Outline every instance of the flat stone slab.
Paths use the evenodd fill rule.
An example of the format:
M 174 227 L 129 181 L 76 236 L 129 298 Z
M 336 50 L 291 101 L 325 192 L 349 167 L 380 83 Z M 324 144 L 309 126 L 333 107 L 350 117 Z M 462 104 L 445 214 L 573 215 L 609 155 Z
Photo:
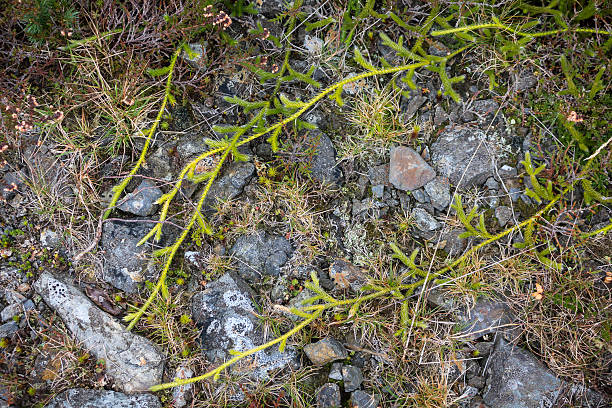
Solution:
M 161 404 L 159 400 L 155 395 L 149 394 L 137 394 L 127 395 L 122 393 L 106 390 L 96 390 L 80 388 L 76 388 L 67 390 L 55 396 L 46 406 L 46 408 L 100 408 L 104 407 L 109 408 L 161 408 Z
M 500 337 L 488 362 L 486 377 L 486 385 L 483 397 L 484 402 L 491 407 L 500 408 L 545 408 L 552 407 L 558 396 L 563 385 L 561 381 L 542 363 L 533 355 L 527 351 L 512 345 Z
M 232 357 L 229 350 L 246 351 L 266 342 L 252 301 L 252 292 L 246 283 L 240 278 L 233 274 L 227 273 L 215 281 L 208 283 L 205 290 L 195 294 L 192 300 L 192 317 L 202 332 L 201 337 L 201 347 L 208 360 L 214 363 L 220 363 Z M 291 347 L 287 347 L 283 353 L 279 352 L 277 347 L 272 347 L 268 349 L 260 351 L 246 358 L 240 363 L 232 367 L 233 371 L 249 375 L 253 379 L 261 380 L 268 377 L 269 373 L 275 370 L 279 370 L 294 364 L 297 358 L 297 354 Z
M 514 323 L 516 318 L 508 306 L 503 302 L 491 299 L 480 298 L 476 303 L 468 312 L 464 312 L 460 318 L 462 330 L 460 334 L 462 338 L 473 340 L 480 338 L 487 334 L 498 332 L 502 333 L 506 338 L 511 339 L 517 335 Z
M 99 359 L 104 359 L 108 376 L 113 378 L 117 387 L 126 392 L 146 391 L 152 386 L 160 383 L 163 371 L 164 356 L 151 341 L 128 331 L 115 319 L 101 310 L 74 286 L 65 283 L 57 279 L 48 272 L 43 272 L 39 278 L 34 284 L 34 289 L 43 299 L 47 305 L 57 312 L 71 332 L 83 345 L 88 350 Z
M 405 191 L 411 191 L 420 188 L 435 178 L 436 174 L 432 167 L 416 152 L 412 149 L 404 146 L 400 146 L 391 150 L 390 156 L 389 181 L 392 184 L 398 189 Z

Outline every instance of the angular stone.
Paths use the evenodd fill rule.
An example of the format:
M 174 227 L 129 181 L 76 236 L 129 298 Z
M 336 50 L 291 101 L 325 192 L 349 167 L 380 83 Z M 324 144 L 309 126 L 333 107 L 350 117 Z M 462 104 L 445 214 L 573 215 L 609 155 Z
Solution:
M 523 70 L 514 76 L 514 82 L 513 86 L 516 92 L 522 92 L 530 89 L 534 87 L 537 83 L 537 78 L 533 74 L 533 73 L 527 70 Z
M 208 360 L 214 363 L 219 363 L 231 358 L 230 350 L 246 351 L 262 344 L 266 341 L 252 301 L 253 294 L 247 284 L 237 276 L 227 273 L 215 281 L 208 283 L 205 290 L 197 293 L 193 296 L 191 305 L 193 319 L 202 331 L 201 338 L 201 347 Z M 251 379 L 258 379 L 267 378 L 271 371 L 278 370 L 294 364 L 297 355 L 291 347 L 287 347 L 283 353 L 279 352 L 277 348 L 273 347 L 258 352 L 244 359 L 242 363 L 231 367 L 234 372 L 248 375 Z
M 158 398 L 152 394 L 137 394 L 127 395 L 122 393 L 106 390 L 98 390 L 79 388 L 73 388 L 65 391 L 55 396 L 46 406 L 46 408 L 100 408 L 104 407 L 113 408 L 161 408 L 161 404 Z
M 232 200 L 241 194 L 244 188 L 251 179 L 255 172 L 255 168 L 253 164 L 249 162 L 235 162 L 227 166 L 223 175 L 217 180 L 213 184 L 204 202 L 204 208 L 210 212 L 214 208 L 218 201 Z
M 409 119 L 413 117 L 417 111 L 427 100 L 427 98 L 421 95 L 416 95 L 411 98 L 407 104 L 404 109 L 404 114 L 406 119 Z
M 107 374 L 114 379 L 116 386 L 126 392 L 146 391 L 152 386 L 160 383 L 163 370 L 164 356 L 151 341 L 126 330 L 119 322 L 93 304 L 88 298 L 75 287 L 57 279 L 47 272 L 43 272 L 34 285 L 34 289 L 43 299 L 48 306 L 55 310 L 78 341 L 97 358 L 105 360 Z
M 443 176 L 438 176 L 425 185 L 424 188 L 428 195 L 433 206 L 439 211 L 443 211 L 447 208 L 451 201 L 450 186 L 449 179 Z
M 155 202 L 163 195 L 162 191 L 158 188 L 154 182 L 148 179 L 143 179 L 139 186 L 131 193 L 130 193 L 123 199 L 119 201 L 118 208 L 121 210 L 139 216 L 146 216 L 152 214 L 156 207 Z
M 450 119 L 449 118 L 447 114 L 442 107 L 438 105 L 435 110 L 434 121 L 434 125 L 436 126 L 440 126 Z
M 0 317 L 3 323 L 20 314 L 28 311 L 34 309 L 34 303 L 29 299 L 21 303 L 15 303 L 4 308 L 0 313 Z
M 440 228 L 440 223 L 430 214 L 426 210 L 422 208 L 414 208 L 411 214 L 417 227 L 420 231 L 426 232 L 433 231 Z
M 314 155 L 310 164 L 310 168 L 311 174 L 314 179 L 323 183 L 338 185 L 340 182 L 342 177 L 342 173 L 336 162 L 336 152 L 331 140 L 327 135 L 317 130 L 310 130 L 308 136 L 308 143 L 314 147 Z
M 338 360 L 342 360 L 348 357 L 348 353 L 342 344 L 333 338 L 327 337 L 315 343 L 311 343 L 304 346 L 304 351 L 313 364 L 318 365 L 323 365 Z
M 513 339 L 515 332 L 513 324 L 516 318 L 510 309 L 505 303 L 491 299 L 479 298 L 473 308 L 466 312 L 460 317 L 462 330 L 460 336 L 466 339 L 474 340 L 490 333 L 500 332 L 508 338 Z
M 340 289 L 350 289 L 355 292 L 359 292 L 359 291 L 367 281 L 367 277 L 362 269 L 342 259 L 338 259 L 332 263 L 329 269 L 329 277 L 334 280 L 336 287 Z
M 326 383 L 316 390 L 316 394 L 317 406 L 320 408 L 341 408 L 341 397 L 340 390 L 338 385 L 334 383 Z
M 328 378 L 332 380 L 342 381 L 343 377 L 342 376 L 342 363 L 338 362 L 332 364 Z
M 495 208 L 495 217 L 497 218 L 498 222 L 501 227 L 504 227 L 512 217 L 513 213 L 511 208 L 506 206 L 498 206 L 500 207 Z
M 308 35 L 305 35 L 304 40 L 304 48 L 306 49 L 307 53 L 314 55 L 319 55 L 321 52 L 323 48 L 324 44 L 323 40 L 320 39 L 316 37 Z
M 486 385 L 483 397 L 484 402 L 490 406 L 497 408 L 545 408 L 552 407 L 556 400 L 563 384 L 549 369 L 534 356 L 525 350 L 510 344 L 500 337 L 488 361 L 486 376 Z
M 183 408 L 191 400 L 194 386 L 192 382 L 192 384 L 186 384 L 173 388 L 173 392 L 172 405 L 175 408 Z M 188 367 L 181 365 L 176 369 L 174 380 L 187 379 L 193 377 L 193 370 Z
M 283 237 L 271 235 L 263 231 L 259 231 L 253 234 L 240 236 L 229 252 L 239 260 L 237 267 L 239 275 L 244 279 L 250 282 L 254 282 L 259 280 L 264 275 L 278 276 L 281 268 L 291 256 L 293 252 L 293 248 L 290 242 Z
M 6 323 L 0 325 L 0 339 L 3 338 L 7 338 L 11 336 L 19 330 L 19 327 L 17 323 L 13 321 Z
M 350 408 L 377 408 L 380 400 L 380 396 L 376 395 L 372 395 L 360 390 L 358 390 L 351 393 L 350 402 Z
M 363 381 L 363 377 L 361 369 L 357 367 L 350 365 L 344 365 L 342 368 L 342 372 L 344 387 L 345 392 L 351 392 L 357 390 L 361 385 Z
M 48 249 L 54 249 L 58 247 L 60 243 L 60 236 L 54 231 L 50 229 L 44 229 L 40 235 L 40 239 L 41 245 Z
M 389 175 L 389 182 L 399 189 L 405 191 L 414 190 L 423 186 L 430 181 L 433 180 L 436 175 L 435 171 L 422 159 L 420 155 L 411 148 L 400 146 L 393 149 L 391 152 Z
M 431 146 L 432 162 L 437 171 L 441 174 L 449 178 L 452 184 L 463 188 L 482 185 L 488 177 L 492 176 L 494 171 L 493 163 L 496 158 L 496 152 L 492 144 L 487 142 L 487 136 L 482 130 L 472 127 L 459 127 L 447 126 Z
M 131 223 L 120 221 L 110 221 L 104 223 L 101 241 L 104 261 L 103 268 L 103 279 L 115 287 L 129 293 L 137 291 L 139 284 L 144 281 L 147 276 L 153 274 L 153 267 L 150 261 L 150 248 L 147 244 L 139 246 L 137 244 L 151 228 L 151 224 L 137 223 Z

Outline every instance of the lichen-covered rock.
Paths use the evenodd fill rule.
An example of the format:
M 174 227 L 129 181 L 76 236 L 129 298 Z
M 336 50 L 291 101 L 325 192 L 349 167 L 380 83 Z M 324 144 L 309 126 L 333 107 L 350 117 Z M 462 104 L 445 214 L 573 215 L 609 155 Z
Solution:
M 341 408 L 341 397 L 340 390 L 338 385 L 334 383 L 326 383 L 316 390 L 316 394 L 317 406 L 320 408 Z
M 552 407 L 560 392 L 562 383 L 549 369 L 530 353 L 505 341 L 500 336 L 494 350 L 488 361 L 486 375 L 486 385 L 483 397 L 484 402 L 493 408 L 543 408 Z
M 390 156 L 389 181 L 392 184 L 398 189 L 405 191 L 411 191 L 421 187 L 433 179 L 436 175 L 435 171 L 421 157 L 421 156 L 412 149 L 404 146 L 400 146 L 392 149 Z
M 46 408 L 148 408 L 161 408 L 161 404 L 159 400 L 155 395 L 149 394 L 137 394 L 127 395 L 122 393 L 106 390 L 98 390 L 79 388 L 67 390 L 55 396 L 46 406 Z
M 321 132 L 316 130 L 309 131 L 308 139 L 308 143 L 313 146 L 314 154 L 310 166 L 311 175 L 314 179 L 323 183 L 337 185 L 341 183 L 342 173 L 336 162 L 336 152 L 331 140 L 328 136 Z
M 262 275 L 278 276 L 280 273 L 280 268 L 286 263 L 293 253 L 293 248 L 290 242 L 283 237 L 271 235 L 262 230 L 255 233 L 239 237 L 229 252 L 239 260 L 237 267 L 239 275 L 244 279 L 250 282 L 258 281 Z
M 498 222 L 501 227 L 504 227 L 512 217 L 513 213 L 511 208 L 506 206 L 500 206 L 496 208 L 495 209 L 495 217 L 497 218 Z
M 498 153 L 495 143 L 490 142 L 486 134 L 478 128 L 472 127 L 456 127 L 451 125 L 446 127 L 431 147 L 432 163 L 437 172 L 449 178 L 452 184 L 463 188 L 482 185 L 494 172 L 494 161 L 498 159 Z
M 146 216 L 152 214 L 156 207 L 155 203 L 163 194 L 161 190 L 154 182 L 148 179 L 143 179 L 139 186 L 131 193 L 127 194 L 118 204 L 118 208 L 123 211 L 139 216 Z
M 247 284 L 237 276 L 227 273 L 215 281 L 208 283 L 205 290 L 197 293 L 192 300 L 192 317 L 202 332 L 201 337 L 201 347 L 209 361 L 216 363 L 222 362 L 231 357 L 229 350 L 245 351 L 262 344 L 266 341 L 261 330 L 254 306 L 251 299 L 253 295 Z M 241 364 L 233 366 L 232 370 L 246 374 L 255 379 L 266 378 L 271 371 L 278 370 L 294 364 L 297 356 L 294 350 L 289 347 L 282 353 L 274 347 L 256 353 L 244 359 Z
M 57 312 L 71 332 L 83 346 L 99 359 L 103 359 L 106 364 L 107 374 L 114 379 L 116 386 L 126 392 L 144 391 L 156 384 L 160 383 L 163 370 L 164 356 L 151 341 L 128 331 L 115 319 L 101 310 L 76 288 L 57 279 L 48 272 L 43 272 L 34 285 L 34 289 L 43 299 L 47 305 Z
M 101 246 L 103 250 L 103 279 L 115 287 L 129 293 L 136 292 L 139 284 L 144 281 L 146 277 L 154 272 L 150 259 L 150 247 L 146 245 L 137 246 L 137 244 L 150 229 L 152 225 L 141 223 L 131 223 L 120 221 L 110 221 L 103 224 L 103 229 L 101 241 Z
M 342 344 L 333 338 L 327 337 L 315 343 L 308 344 L 304 347 L 304 351 L 313 364 L 318 365 L 323 365 L 333 361 L 345 359 L 348 355 L 347 351 Z

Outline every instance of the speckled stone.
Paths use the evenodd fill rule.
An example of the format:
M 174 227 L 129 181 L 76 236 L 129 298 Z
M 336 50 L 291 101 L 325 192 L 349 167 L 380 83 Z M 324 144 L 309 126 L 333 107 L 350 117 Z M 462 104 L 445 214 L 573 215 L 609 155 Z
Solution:
M 433 179 L 436 175 L 435 171 L 425 161 L 421 156 L 412 149 L 404 146 L 400 146 L 393 149 L 390 154 L 389 182 L 399 189 L 405 191 L 411 191 L 421 187 Z
M 315 343 L 312 343 L 304 346 L 304 351 L 313 364 L 318 365 L 323 365 L 333 361 L 340 360 L 347 358 L 348 354 L 344 346 L 339 342 L 332 338 L 328 337 Z

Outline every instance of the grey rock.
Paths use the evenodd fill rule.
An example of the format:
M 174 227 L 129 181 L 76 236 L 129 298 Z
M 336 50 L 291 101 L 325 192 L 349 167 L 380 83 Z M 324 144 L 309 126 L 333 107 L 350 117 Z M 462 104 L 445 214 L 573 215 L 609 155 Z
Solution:
M 28 299 L 24 302 L 20 303 L 16 303 L 6 306 L 0 313 L 0 315 L 2 322 L 6 322 L 6 321 L 11 319 L 16 316 L 26 312 L 34 309 L 35 305 L 32 301 Z
M 469 127 L 457 127 L 447 126 L 436 141 L 431 145 L 433 165 L 439 173 L 449 178 L 452 183 L 463 189 L 474 185 L 478 186 L 484 183 L 488 177 L 492 176 L 494 171 L 493 161 L 496 157 L 495 149 L 487 141 L 487 137 L 484 132 L 477 128 Z
M 103 279 L 115 287 L 129 293 L 137 291 L 139 285 L 150 275 L 154 273 L 150 258 L 150 245 L 137 246 L 138 242 L 142 239 L 151 228 L 151 224 L 132 223 L 119 221 L 110 221 L 103 224 L 103 229 L 101 241 L 104 262 L 103 267 Z
M 358 390 L 351 393 L 350 402 L 352 408 L 377 408 L 380 400 L 380 396 L 376 394 L 372 395 L 360 390 Z
M 521 196 L 521 189 L 516 187 L 511 187 L 509 190 L 509 194 L 512 201 L 513 202 L 517 202 L 518 200 Z
M 283 237 L 270 235 L 264 231 L 259 231 L 253 234 L 240 236 L 229 252 L 239 260 L 237 267 L 239 275 L 244 279 L 251 282 L 257 281 L 264 275 L 279 276 L 281 268 L 291 256 L 293 252 L 293 248 L 288 240 Z
M 425 189 L 416 189 L 411 192 L 414 199 L 418 202 L 423 204 L 427 203 L 431 202 L 430 201 L 428 194 L 423 190 Z
M 76 288 L 57 279 L 47 272 L 43 272 L 34 285 L 34 289 L 43 299 L 47 305 L 57 312 L 72 333 L 83 346 L 99 359 L 104 359 L 108 376 L 113 378 L 116 384 L 122 391 L 129 392 L 143 391 L 147 390 L 152 386 L 160 383 L 163 370 L 164 356 L 151 341 L 126 330 L 117 320 L 101 310 Z
M 473 308 L 463 313 L 460 317 L 461 337 L 467 339 L 474 340 L 490 333 L 500 332 L 505 336 L 511 339 L 514 337 L 515 332 L 513 324 L 516 319 L 509 307 L 503 302 L 492 299 L 479 298 L 476 302 Z
M 372 192 L 373 196 L 380 199 L 381 198 L 383 198 L 384 194 L 384 185 L 374 185 L 376 186 L 372 186 Z
M 308 137 L 308 143 L 314 147 L 314 155 L 310 164 L 311 175 L 316 180 L 325 183 L 339 185 L 342 177 L 341 171 L 336 162 L 336 152 L 330 138 L 320 131 L 310 131 Z
M 341 408 L 341 397 L 340 390 L 338 385 L 334 383 L 326 383 L 317 389 L 316 394 L 317 407 L 322 408 Z
M 342 368 L 342 372 L 344 387 L 345 392 L 351 392 L 357 390 L 361 385 L 363 381 L 363 377 L 361 369 L 352 365 L 344 365 Z
M 304 351 L 313 364 L 318 365 L 323 365 L 335 361 L 347 358 L 348 354 L 344 346 L 339 342 L 333 338 L 327 337 L 315 343 L 311 343 L 304 346 Z
M 508 165 L 503 165 L 502 167 L 498 169 L 498 173 L 501 178 L 504 179 L 513 178 L 517 177 L 518 174 L 517 169 Z
M 342 373 L 342 363 L 338 362 L 332 364 L 328 378 L 332 380 L 342 381 L 343 378 Z
M 562 382 L 545 366 L 530 353 L 520 348 L 514 346 L 499 338 L 494 351 L 489 359 L 486 375 L 486 387 L 482 398 L 486 404 L 496 408 L 545 408 L 553 406 L 562 386 Z
M 381 201 L 370 198 L 365 199 L 361 200 L 354 199 L 352 203 L 352 214 L 354 218 L 368 212 L 376 218 L 380 218 L 382 215 L 382 211 L 387 205 Z
M 404 110 L 405 118 L 405 119 L 409 119 L 413 117 L 417 111 L 427 100 L 427 98 L 423 96 L 419 95 L 416 95 L 411 98 L 410 99 Z
M 450 119 L 444 109 L 440 106 L 438 105 L 435 110 L 434 121 L 434 125 L 436 126 L 440 126 L 442 125 Z
M 343 85 L 343 91 L 350 95 L 361 94 L 365 85 L 365 81 L 361 80 L 357 80 L 357 81 L 350 82 Z M 357 76 L 357 74 L 353 72 L 351 72 L 343 79 L 348 79 Z
M 391 185 L 389 182 L 389 165 L 387 164 L 377 166 L 369 168 L 366 176 L 372 185 L 382 185 L 390 187 Z
M 109 408 L 161 408 L 162 406 L 158 398 L 152 394 L 134 394 L 128 395 L 121 393 L 108 390 L 98 390 L 79 388 L 73 388 L 65 391 L 55 396 L 46 406 L 46 408 L 100 408 L 104 407 Z
M 332 263 L 329 269 L 329 277 L 334 281 L 336 288 L 343 289 L 350 289 L 354 292 L 359 292 L 366 283 L 368 279 L 364 271 L 360 268 L 342 259 L 338 259 Z
M 233 199 L 240 195 L 255 173 L 255 168 L 253 164 L 249 162 L 232 162 L 226 169 L 223 175 L 217 180 L 213 184 L 204 202 L 204 206 L 208 212 L 216 205 L 218 200 L 224 201 Z
M 436 230 L 440 227 L 440 223 L 430 214 L 426 210 L 422 208 L 415 208 L 411 213 L 417 227 L 421 231 L 427 232 Z
M 437 177 L 425 185 L 424 188 L 428 195 L 432 204 L 436 209 L 440 211 L 444 211 L 449 205 L 451 200 L 450 189 L 450 184 L 449 179 L 443 176 L 437 176 Z
M 139 186 L 132 192 L 126 195 L 126 197 L 119 202 L 118 207 L 121 210 L 139 216 L 146 216 L 152 214 L 155 210 L 157 206 L 155 203 L 162 195 L 162 191 L 158 188 L 154 182 L 148 179 L 143 179 Z
M 467 238 L 462 238 L 459 236 L 467 230 L 461 229 L 454 229 L 449 231 L 442 233 L 441 238 L 441 242 L 446 242 L 443 248 L 449 255 L 454 256 L 461 254 L 467 246 Z
M 1 325 L 0 326 L 0 338 L 7 338 L 11 336 L 18 331 L 19 327 L 17 323 L 12 321 L 12 322 L 5 323 Z
M 500 206 L 496 208 L 495 209 L 495 216 L 497 219 L 500 226 L 503 227 L 512 219 L 513 213 L 511 208 L 506 206 Z
M 445 311 L 451 312 L 457 308 L 457 304 L 450 294 L 437 288 L 431 288 L 426 293 L 426 299 L 428 303 L 434 307 L 438 307 Z
M 176 408 L 183 408 L 191 400 L 194 386 L 192 382 L 192 384 L 186 384 L 173 388 L 172 394 L 173 396 L 172 402 L 172 406 Z M 193 377 L 193 370 L 188 367 L 182 365 L 177 368 L 175 375 L 174 380 L 187 379 Z
M 490 177 L 486 180 L 485 185 L 489 190 L 499 190 L 500 186 L 498 182 L 492 177 Z
M 499 104 L 492 99 L 487 99 L 485 100 L 477 100 L 473 102 L 472 106 L 472 110 L 477 116 L 479 125 L 483 126 L 483 128 L 489 126 L 494 120 L 494 119 L 498 118 L 497 114 L 499 109 Z
M 422 159 L 420 155 L 411 148 L 400 146 L 391 150 L 390 159 L 389 182 L 399 189 L 404 191 L 417 189 L 423 186 L 434 178 L 436 174 L 434 170 Z
M 59 247 L 60 241 L 60 236 L 54 231 L 50 229 L 46 229 L 41 232 L 40 237 L 40 241 L 42 246 L 48 249 L 54 249 Z
M 209 361 L 219 363 L 231 358 L 230 350 L 245 351 L 260 345 L 266 342 L 252 300 L 253 294 L 247 284 L 237 276 L 227 273 L 215 281 L 209 283 L 204 291 L 198 292 L 193 296 L 191 309 L 193 319 L 202 332 L 200 339 L 202 349 Z M 282 354 L 276 347 L 260 351 L 250 356 L 251 363 L 237 366 L 233 366 L 232 370 L 238 374 L 244 374 L 254 379 L 267 378 L 271 371 L 278 370 L 294 364 L 297 355 L 291 347 L 287 347 Z
M 523 70 L 514 76 L 514 84 L 513 86 L 516 92 L 522 92 L 530 89 L 534 87 L 538 82 L 536 78 L 531 71 Z

